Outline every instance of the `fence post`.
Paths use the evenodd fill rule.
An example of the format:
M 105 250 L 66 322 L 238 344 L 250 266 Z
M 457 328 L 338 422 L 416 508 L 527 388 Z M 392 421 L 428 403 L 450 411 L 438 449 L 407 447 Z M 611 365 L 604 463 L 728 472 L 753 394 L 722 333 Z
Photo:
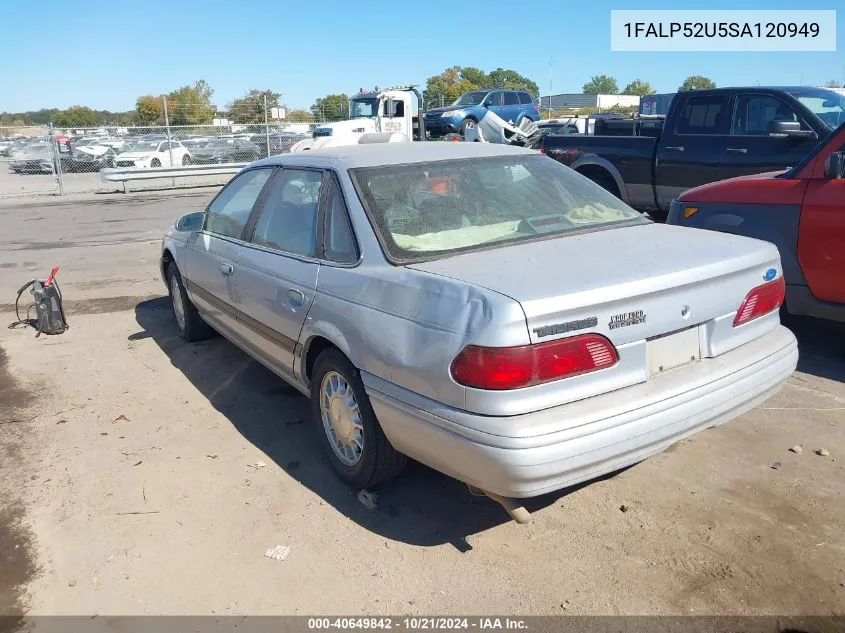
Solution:
M 58 195 L 63 196 L 63 182 L 60 151 L 57 140 L 55 137 L 54 130 L 52 123 L 48 123 L 48 128 L 50 147 L 54 165 L 54 178 L 58 186 Z
M 265 91 L 264 96 L 264 118 L 265 128 L 266 142 L 267 156 L 270 157 L 270 137 L 268 120 L 267 101 L 267 95 Z
M 169 121 L 169 117 L 166 96 L 162 96 L 165 121 L 166 129 L 166 133 L 168 141 L 168 147 L 169 155 L 170 167 L 173 167 L 172 141 L 170 128 Z M 176 187 L 175 186 L 175 178 L 172 178 L 172 186 Z

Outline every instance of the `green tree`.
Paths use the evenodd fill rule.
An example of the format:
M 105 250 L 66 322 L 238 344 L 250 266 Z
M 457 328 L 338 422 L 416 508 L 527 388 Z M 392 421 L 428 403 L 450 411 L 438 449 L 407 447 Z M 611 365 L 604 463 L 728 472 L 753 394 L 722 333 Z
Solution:
M 679 87 L 679 91 L 702 90 L 716 88 L 716 83 L 706 77 L 698 75 L 694 75 L 686 78 L 682 85 Z
M 539 96 L 539 87 L 535 82 L 513 70 L 499 68 L 489 73 L 489 85 L 480 87 L 491 87 L 509 89 L 523 90 L 528 92 L 536 98 Z
M 476 81 L 480 79 L 474 68 L 470 68 L 469 77 L 464 77 L 460 66 L 454 66 L 445 70 L 441 74 L 429 77 L 426 84 L 425 97 L 428 106 L 449 105 L 463 94 L 475 90 L 481 89 L 487 86 L 473 82 L 470 77 Z
M 635 79 L 626 86 L 622 94 L 627 95 L 636 95 L 640 96 L 653 94 L 656 92 L 649 83 L 639 79 Z
M 167 94 L 168 117 L 171 125 L 198 125 L 211 124 L 217 109 L 212 102 L 213 90 L 204 80 L 200 80 L 191 85 L 186 85 L 176 89 Z
M 491 76 L 479 69 L 474 67 L 464 67 L 460 69 L 460 74 L 461 78 L 466 80 L 473 84 L 479 88 L 491 87 Z
M 349 98 L 347 94 L 331 94 L 321 98 L 316 99 L 314 103 L 311 107 L 311 112 L 314 118 L 319 121 L 336 121 L 348 119 L 349 111 L 348 104 Z
M 138 123 L 142 125 L 153 125 L 160 124 L 164 121 L 163 110 L 163 103 L 161 97 L 157 97 L 149 95 L 139 97 L 136 101 L 136 111 Z
M 301 109 L 288 110 L 285 120 L 291 122 L 312 122 L 314 119 L 313 115 L 309 112 L 305 110 Z
M 236 99 L 229 104 L 229 117 L 236 123 L 263 123 L 265 118 L 264 103 L 264 98 L 266 94 L 266 106 L 268 110 L 267 117 L 270 118 L 269 108 L 279 107 L 280 93 L 269 90 L 250 89 L 243 97 Z
M 100 124 L 102 120 L 98 113 L 88 107 L 76 105 L 58 112 L 53 117 L 52 123 L 58 127 L 91 127 Z
M 824 87 L 829 88 L 838 88 L 840 87 L 838 83 L 835 79 L 832 79 L 824 84 Z M 842 87 L 845 87 L 844 83 Z
M 584 94 L 618 94 L 619 91 L 617 82 L 615 78 L 605 75 L 599 75 L 597 76 L 593 76 L 588 82 L 583 85 L 582 90 Z

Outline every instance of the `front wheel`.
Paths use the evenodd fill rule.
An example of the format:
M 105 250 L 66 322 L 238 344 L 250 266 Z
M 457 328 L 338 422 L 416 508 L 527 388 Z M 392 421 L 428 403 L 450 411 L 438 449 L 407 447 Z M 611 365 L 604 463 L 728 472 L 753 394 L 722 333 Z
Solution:
M 160 161 L 156 158 L 151 159 L 150 167 L 153 168 L 160 167 L 161 165 Z
M 315 363 L 311 389 L 312 416 L 318 435 L 325 447 L 332 467 L 343 480 L 356 489 L 361 489 L 376 485 L 397 476 L 407 463 L 407 458 L 394 449 L 386 437 L 371 407 L 358 371 L 346 357 L 336 349 L 327 349 L 320 354 Z
M 189 343 L 212 337 L 215 331 L 201 318 L 196 308 L 190 300 L 185 289 L 178 269 L 174 261 L 168 265 L 167 271 L 168 287 L 173 313 L 182 338 Z
M 182 165 L 185 166 L 190 164 L 191 163 L 191 159 L 190 156 L 186 155 L 184 155 L 182 159 Z
M 460 131 L 461 135 L 465 136 L 467 130 L 475 127 L 477 123 L 474 119 L 470 118 L 465 118 L 461 124 Z

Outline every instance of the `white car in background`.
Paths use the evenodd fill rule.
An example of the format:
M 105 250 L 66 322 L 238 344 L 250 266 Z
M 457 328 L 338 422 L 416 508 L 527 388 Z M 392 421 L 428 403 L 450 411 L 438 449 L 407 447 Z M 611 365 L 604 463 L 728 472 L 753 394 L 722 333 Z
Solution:
M 191 164 L 191 152 L 178 141 L 156 140 L 140 140 L 133 143 L 129 143 L 123 146 L 115 160 L 115 167 L 140 167 L 145 168 L 166 167 Z

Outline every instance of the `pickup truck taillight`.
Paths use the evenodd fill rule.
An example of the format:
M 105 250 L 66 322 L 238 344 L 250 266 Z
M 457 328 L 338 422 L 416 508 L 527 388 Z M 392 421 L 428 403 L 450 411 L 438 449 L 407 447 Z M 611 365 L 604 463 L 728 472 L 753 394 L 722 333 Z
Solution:
M 511 347 L 483 347 L 471 345 L 464 348 L 451 363 L 451 374 L 455 381 L 464 386 L 490 390 L 506 390 L 527 387 L 611 367 L 618 361 L 618 354 L 612 343 L 606 338 L 598 334 L 584 334 L 544 343 Z
M 778 279 L 759 286 L 750 291 L 742 303 L 733 322 L 734 327 L 741 325 L 779 309 L 785 298 L 785 282 L 783 276 Z

